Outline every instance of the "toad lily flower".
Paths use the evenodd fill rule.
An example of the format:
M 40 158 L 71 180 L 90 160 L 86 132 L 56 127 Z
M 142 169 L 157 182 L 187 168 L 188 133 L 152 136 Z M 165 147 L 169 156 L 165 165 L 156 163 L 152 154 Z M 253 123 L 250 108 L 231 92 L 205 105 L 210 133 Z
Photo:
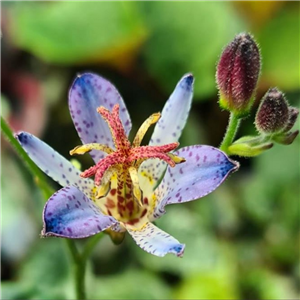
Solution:
M 150 223 L 165 214 L 165 206 L 169 204 L 182 203 L 203 197 L 218 187 L 230 173 L 238 168 L 238 164 L 230 159 L 221 151 L 213 147 L 197 145 L 183 148 L 171 153 L 178 145 L 178 139 L 186 122 L 191 103 L 194 77 L 188 74 L 180 80 L 161 114 L 155 113 L 142 124 L 131 144 L 127 138 L 131 129 L 131 121 L 123 100 L 113 85 L 102 77 L 87 73 L 76 78 L 69 92 L 69 105 L 72 118 L 83 144 L 70 151 L 71 155 L 89 152 L 96 165 L 80 173 L 72 164 L 39 139 L 26 132 L 20 132 L 16 137 L 22 146 L 34 162 L 47 174 L 64 187 L 54 194 L 45 205 L 43 216 L 44 225 L 41 236 L 53 236 L 69 238 L 84 238 L 108 229 L 113 232 L 128 232 L 140 247 L 150 253 L 161 257 L 170 252 L 178 256 L 183 255 L 185 245 L 180 243 L 174 238 Z M 157 123 L 148 146 L 140 146 L 143 136 L 151 125 Z

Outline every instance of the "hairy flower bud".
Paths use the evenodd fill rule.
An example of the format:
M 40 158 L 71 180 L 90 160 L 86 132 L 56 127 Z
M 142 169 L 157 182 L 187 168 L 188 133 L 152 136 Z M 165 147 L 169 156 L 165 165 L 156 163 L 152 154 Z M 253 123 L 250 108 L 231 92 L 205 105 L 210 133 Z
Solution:
M 216 79 L 220 95 L 219 103 L 221 107 L 234 113 L 240 116 L 243 116 L 248 114 L 254 100 L 254 95 L 260 71 L 260 54 L 259 49 L 256 43 L 250 35 L 246 33 L 239 33 L 230 44 L 228 44 L 221 55 L 217 68 Z
M 287 131 L 291 130 L 295 123 L 297 119 L 299 112 L 299 110 L 297 108 L 293 107 L 289 107 L 289 117 L 287 125 L 284 130 L 285 132 L 289 132 Z
M 262 100 L 257 112 L 255 120 L 255 124 L 257 129 L 260 133 L 269 134 L 278 133 L 284 131 L 288 124 L 289 118 L 289 109 L 288 104 L 282 92 L 281 92 L 276 88 L 271 88 L 265 95 Z

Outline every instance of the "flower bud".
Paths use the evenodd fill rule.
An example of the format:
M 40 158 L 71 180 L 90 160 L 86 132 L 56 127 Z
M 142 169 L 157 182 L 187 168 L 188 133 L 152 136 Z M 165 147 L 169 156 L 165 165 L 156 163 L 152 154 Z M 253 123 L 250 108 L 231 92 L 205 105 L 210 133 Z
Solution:
M 281 92 L 276 88 L 271 88 L 265 95 L 262 100 L 257 112 L 255 120 L 255 125 L 257 129 L 260 133 L 266 134 L 270 134 L 277 133 L 284 131 L 288 124 L 289 118 L 289 109 L 288 104 L 282 92 Z
M 248 114 L 254 100 L 254 94 L 260 71 L 260 54 L 259 49 L 256 43 L 250 35 L 246 33 L 240 33 L 235 38 L 224 50 L 221 56 L 217 67 L 216 78 L 217 83 L 220 95 L 219 103 L 221 107 L 234 113 L 241 117 Z
M 293 107 L 289 107 L 289 117 L 287 125 L 284 130 L 286 132 L 288 132 L 294 125 L 297 119 L 299 112 L 299 110 L 297 108 Z

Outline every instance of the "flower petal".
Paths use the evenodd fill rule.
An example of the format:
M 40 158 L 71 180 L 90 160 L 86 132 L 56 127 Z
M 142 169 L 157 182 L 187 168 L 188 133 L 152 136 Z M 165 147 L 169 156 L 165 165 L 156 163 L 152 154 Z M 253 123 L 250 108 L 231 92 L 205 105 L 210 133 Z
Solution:
M 177 142 L 185 125 L 191 105 L 193 93 L 193 88 L 194 78 L 192 74 L 187 74 L 179 81 L 174 91 L 164 106 L 160 119 L 156 125 L 152 136 L 149 145 L 160 145 Z M 166 163 L 157 159 L 149 159 L 142 164 L 140 168 L 140 174 L 147 174 L 147 176 L 140 176 L 140 183 L 142 190 L 147 192 L 150 183 L 151 187 L 154 187 L 166 168 Z M 152 180 L 148 181 L 150 177 Z
M 225 179 L 230 173 L 238 169 L 239 165 L 237 162 L 231 160 L 221 151 L 216 148 L 209 146 L 204 146 L 197 145 L 183 148 L 175 152 L 175 154 L 186 159 L 186 162 L 179 165 L 173 168 L 168 167 L 167 171 L 161 183 L 155 191 L 155 194 L 158 201 L 153 214 L 153 220 L 159 217 L 166 212 L 164 208 L 167 204 L 182 203 L 200 198 L 208 194 L 217 188 Z
M 65 187 L 54 194 L 48 201 L 45 206 L 43 214 L 44 223 L 44 227 L 42 232 L 42 236 L 55 236 L 71 238 L 84 238 L 93 235 L 110 227 L 117 222 L 113 217 L 109 216 L 103 215 L 97 206 L 79 190 L 75 187 Z
M 160 118 L 155 127 L 153 134 L 151 138 L 150 145 L 161 145 L 176 142 L 179 138 L 184 127 L 190 110 L 193 93 L 193 88 L 194 78 L 192 74 L 187 74 L 179 81 L 175 89 L 166 103 L 164 107 Z
M 70 186 L 68 185 L 76 186 L 88 196 L 90 196 L 90 193 L 94 186 L 93 180 L 89 179 L 85 179 L 80 177 L 80 171 L 73 166 L 70 162 L 58 153 L 48 145 L 33 135 L 26 132 L 21 132 L 16 135 L 16 137 L 23 148 L 29 156 L 36 164 L 40 169 L 57 182 L 62 186 Z
M 164 256 L 169 253 L 172 253 L 180 257 L 183 256 L 185 245 L 181 244 L 177 240 L 154 225 L 148 221 L 140 230 L 135 230 L 127 229 L 129 233 L 133 238 L 139 247 L 140 247 L 144 250 L 149 253 L 158 256 Z
M 71 116 L 79 136 L 84 144 L 91 143 L 96 143 L 108 145 L 109 147 L 114 148 L 113 140 L 109 128 L 107 124 L 97 111 L 98 107 L 103 106 L 111 111 L 115 104 L 120 104 L 120 118 L 125 129 L 126 134 L 128 135 L 131 129 L 131 120 L 125 105 L 119 93 L 111 83 L 105 79 L 95 74 L 90 73 L 86 73 L 78 76 L 74 81 L 70 89 L 69 96 L 69 105 Z M 102 153 L 104 152 L 92 150 L 90 153 L 96 163 L 107 154 Z

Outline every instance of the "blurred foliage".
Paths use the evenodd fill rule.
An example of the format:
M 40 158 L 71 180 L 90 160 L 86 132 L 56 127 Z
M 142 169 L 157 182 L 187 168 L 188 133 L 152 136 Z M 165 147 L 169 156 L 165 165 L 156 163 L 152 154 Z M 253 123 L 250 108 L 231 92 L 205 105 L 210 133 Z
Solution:
M 299 45 L 299 6 L 298 10 L 290 11 L 284 11 L 275 18 L 270 20 L 257 34 L 257 39 L 259 42 L 263 59 L 262 73 L 263 79 L 267 85 L 278 86 L 283 89 L 291 90 L 295 88 L 299 88 L 299 66 L 300 68 L 299 59 L 300 50 Z
M 238 32 L 243 30 L 244 26 L 242 19 L 238 17 L 233 8 L 226 3 L 220 2 L 180 2 L 157 1 L 153 2 L 142 2 L 142 6 L 146 22 L 151 29 L 151 36 L 144 49 L 144 59 L 149 72 L 155 76 L 163 86 L 166 92 L 173 88 L 173 82 L 187 72 L 192 72 L 195 76 L 197 83 L 195 86 L 195 98 L 204 98 L 216 93 L 215 74 L 215 66 L 222 48 Z
M 44 125 L 37 124 L 39 136 L 69 159 L 68 151 L 80 142 L 68 113 L 67 98 L 68 89 L 76 73 L 90 70 L 109 78 L 120 91 L 129 109 L 135 128 L 150 114 L 160 110 L 180 77 L 186 72 L 193 72 L 196 78 L 194 103 L 191 114 L 181 140 L 181 146 L 200 143 L 218 145 L 225 130 L 228 114 L 219 110 L 215 85 L 215 66 L 222 49 L 240 31 L 250 31 L 259 43 L 264 61 L 258 89 L 258 99 L 271 86 L 276 86 L 285 92 L 290 104 L 299 107 L 299 3 L 293 2 L 182 2 L 14 2 L 2 2 L 2 89 L 5 117 L 13 124 L 12 120 L 20 121 L 15 130 L 30 128 L 36 119 Z M 87 274 L 88 298 L 94 299 L 298 299 L 300 295 L 299 228 L 299 137 L 293 145 L 287 147 L 278 145 L 255 159 L 240 159 L 241 169 L 233 175 L 215 192 L 201 200 L 167 207 L 167 214 L 157 222 L 158 226 L 187 245 L 183 259 L 170 255 L 162 259 L 143 252 L 128 235 L 120 246 L 113 245 L 107 236 L 96 246 Z M 41 193 L 33 184 L 32 178 L 4 140 L 1 154 L 3 163 L 1 180 L 2 188 L 2 295 L 2 299 L 72 299 L 74 295 L 70 260 L 61 239 L 38 239 L 38 233 L 42 226 L 41 216 L 43 205 Z M 40 103 L 30 102 L 33 96 L 24 97 L 26 83 L 20 74 L 29 74 L 37 87 L 44 92 Z M 254 135 L 253 118 L 257 102 L 251 117 L 243 122 L 239 135 Z M 86 157 L 79 158 L 83 168 L 89 166 L 90 160 Z M 32 103 L 35 108 L 33 115 L 24 113 Z M 18 92 L 20 81 L 24 90 Z
M 145 29 L 141 24 L 141 20 L 134 3 L 130 2 L 104 2 L 100 3 L 96 2 L 72 2 L 62 1 L 53 3 L 28 3 L 15 6 L 11 13 L 15 21 L 11 26 L 12 37 L 17 45 L 29 51 L 48 62 L 63 64 L 86 63 L 86 62 L 109 61 L 117 66 L 122 65 L 123 57 L 127 57 L 144 39 L 146 34 Z M 117 61 L 113 61 L 116 57 L 118 57 Z

